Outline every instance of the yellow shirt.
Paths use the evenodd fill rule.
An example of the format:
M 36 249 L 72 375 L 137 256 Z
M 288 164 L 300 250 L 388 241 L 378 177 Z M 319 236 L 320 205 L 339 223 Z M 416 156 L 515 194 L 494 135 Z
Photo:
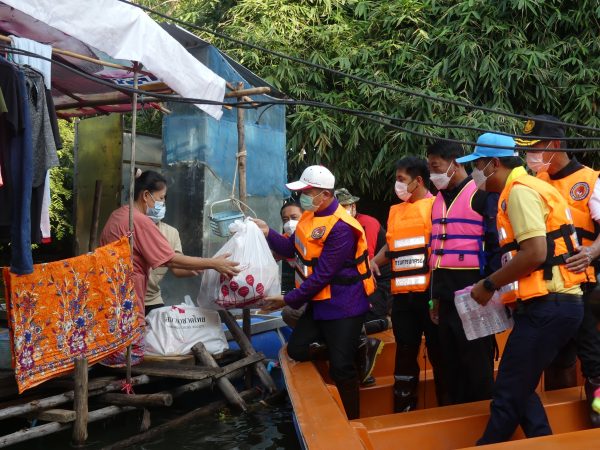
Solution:
M 507 212 L 511 226 L 512 226 L 515 238 L 518 243 L 534 237 L 546 237 L 546 220 L 549 213 L 549 209 L 537 192 L 529 187 L 519 184 L 515 184 L 510 192 L 507 208 Z M 574 286 L 570 288 L 565 288 L 563 278 L 558 267 L 553 265 L 552 270 L 553 279 L 546 281 L 546 285 L 549 292 L 581 295 L 582 292 L 579 286 Z M 523 173 L 524 169 L 522 167 L 512 170 L 507 182 Z M 519 171 L 520 168 L 523 172 Z
M 147 286 L 147 290 L 144 302 L 146 306 L 155 305 L 164 303 L 161 295 L 161 291 L 159 283 L 166 274 L 169 268 L 164 265 L 150 271 Z M 164 236 L 173 250 L 178 254 L 182 254 L 182 247 L 179 234 L 177 229 L 163 222 L 159 222 L 157 226 L 162 235 Z

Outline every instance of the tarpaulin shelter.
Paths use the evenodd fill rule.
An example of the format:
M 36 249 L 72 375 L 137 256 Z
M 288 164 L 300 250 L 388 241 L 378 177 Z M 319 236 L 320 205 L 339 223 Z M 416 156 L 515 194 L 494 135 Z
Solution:
M 34 40 L 67 52 L 54 51 L 52 59 L 109 81 L 116 87 L 133 85 L 133 61 L 140 62 L 144 68 L 138 79 L 138 85 L 149 93 L 176 93 L 185 97 L 221 102 L 225 93 L 225 81 L 201 63 L 145 13 L 139 9 L 115 0 L 96 0 L 92 2 L 82 2 L 78 0 L 4 0 L 0 5 L 0 31 L 5 36 L 14 35 Z M 85 78 L 56 64 L 52 66 L 52 93 L 57 111 L 61 117 L 81 116 L 130 111 L 130 95 Z M 217 120 L 221 117 L 221 105 L 196 105 Z M 110 62 L 114 67 L 106 67 L 97 60 Z M 86 60 L 72 54 L 84 56 Z

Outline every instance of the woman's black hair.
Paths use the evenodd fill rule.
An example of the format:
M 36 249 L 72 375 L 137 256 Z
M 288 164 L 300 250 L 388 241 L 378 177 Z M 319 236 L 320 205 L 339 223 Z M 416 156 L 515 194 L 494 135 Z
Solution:
M 302 208 L 299 202 L 299 201 L 294 198 L 290 197 L 291 198 L 286 199 L 283 204 L 280 210 L 280 216 L 284 209 L 290 206 L 292 206 L 300 208 L 301 211 L 302 209 Z
M 141 173 L 141 175 L 135 179 L 134 195 L 134 199 L 137 200 L 140 194 L 145 191 L 155 192 L 161 190 L 166 187 L 167 183 L 166 179 L 160 174 L 155 171 L 149 170 Z

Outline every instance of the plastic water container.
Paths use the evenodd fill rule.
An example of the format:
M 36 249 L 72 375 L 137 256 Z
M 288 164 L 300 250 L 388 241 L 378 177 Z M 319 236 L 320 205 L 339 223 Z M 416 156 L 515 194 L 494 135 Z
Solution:
M 472 340 L 501 332 L 512 327 L 513 322 L 501 300 L 499 294 L 496 292 L 490 301 L 484 306 L 477 303 L 470 295 L 473 286 L 455 292 L 455 305 L 463 326 L 467 340 Z

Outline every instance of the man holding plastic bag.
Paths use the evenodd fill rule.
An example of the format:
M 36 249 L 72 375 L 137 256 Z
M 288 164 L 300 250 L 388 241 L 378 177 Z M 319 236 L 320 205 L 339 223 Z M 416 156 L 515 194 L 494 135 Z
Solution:
M 502 268 L 475 285 L 471 292 L 472 298 L 480 304 L 487 304 L 498 289 L 502 301 L 514 310 L 514 327 L 508 339 L 495 382 L 490 417 L 486 429 L 477 444 L 484 445 L 509 440 L 519 424 L 528 438 L 552 434 L 544 408 L 535 390 L 543 371 L 552 361 L 559 351 L 577 332 L 583 316 L 583 305 L 580 284 L 586 280 L 585 273 L 573 273 L 566 268 L 566 261 L 579 246 L 569 208 L 566 201 L 554 187 L 527 174 L 514 147 L 514 140 L 507 136 L 487 133 L 479 137 L 474 153 L 458 159 L 458 163 L 474 162 L 473 178 L 479 189 L 500 193 L 497 224 L 502 254 Z
M 364 317 L 369 308 L 368 295 L 374 292 L 375 282 L 369 267 L 367 244 L 364 232 L 359 223 L 347 213 L 334 197 L 335 176 L 323 166 L 310 166 L 303 173 L 300 180 L 286 185 L 290 190 L 302 192 L 300 202 L 304 212 L 293 234 L 289 237 L 282 236 L 262 221 L 256 221 L 267 238 L 270 248 L 276 253 L 288 259 L 295 256 L 296 288 L 283 296 L 267 297 L 264 302 L 264 309 L 275 310 L 287 305 L 297 309 L 307 304 L 306 312 L 300 318 L 288 342 L 288 355 L 298 361 L 330 359 L 330 375 L 336 385 L 349 419 L 359 418 L 359 384 L 370 375 L 377 353 L 381 351 L 382 341 L 370 338 L 361 339 Z

